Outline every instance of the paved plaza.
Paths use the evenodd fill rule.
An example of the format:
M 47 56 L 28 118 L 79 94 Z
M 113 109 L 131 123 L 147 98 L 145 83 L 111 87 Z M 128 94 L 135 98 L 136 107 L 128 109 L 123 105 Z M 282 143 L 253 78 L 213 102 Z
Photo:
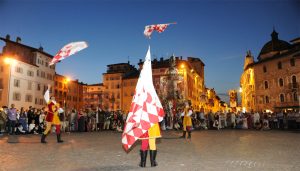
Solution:
M 211 130 L 207 131 L 195 131 L 193 132 L 191 141 L 177 138 L 182 133 L 174 131 L 167 131 L 163 132 L 163 138 L 158 141 L 158 153 L 157 160 L 159 165 L 155 168 L 151 168 L 148 153 L 147 168 L 142 168 L 138 167 L 139 159 L 139 142 L 129 153 L 125 153 L 121 146 L 121 133 L 113 132 L 75 133 L 63 133 L 64 144 L 57 144 L 55 135 L 51 135 L 47 138 L 48 144 L 40 144 L 40 135 L 10 136 L 4 136 L 0 137 L 0 171 L 33 171 L 37 170 L 66 171 L 91 171 L 96 170 L 100 171 L 121 170 L 165 170 L 169 171 L 194 170 L 224 171 L 239 170 L 253 171 L 264 170 L 274 170 L 283 171 L 285 170 L 300 171 L 300 132 L 276 131 L 255 131 L 233 130 L 226 130 L 216 131 Z

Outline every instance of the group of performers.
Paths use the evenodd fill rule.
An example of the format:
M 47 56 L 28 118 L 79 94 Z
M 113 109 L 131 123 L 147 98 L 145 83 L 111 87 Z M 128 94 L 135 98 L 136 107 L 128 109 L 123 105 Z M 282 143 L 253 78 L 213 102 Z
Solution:
M 161 135 L 159 123 L 156 123 L 145 133 L 140 137 L 141 142 L 140 155 L 141 160 L 139 166 L 142 167 L 146 167 L 146 163 L 148 152 L 149 149 L 151 167 L 154 167 L 158 165 L 156 159 L 157 154 L 156 139 L 161 137 Z M 48 90 L 45 93 L 44 97 L 47 103 L 48 109 L 46 119 L 47 125 L 46 123 L 46 128 L 42 135 L 41 139 L 41 143 L 47 143 L 46 138 L 50 131 L 53 125 L 56 127 L 57 143 L 62 143 L 63 141 L 61 138 L 61 125 L 59 117 L 59 113 L 63 112 L 63 110 L 61 109 L 59 104 L 55 101 L 55 97 L 53 96 L 50 97 L 50 86 L 48 86 Z M 188 103 L 186 103 L 183 111 L 181 115 L 182 117 L 183 115 L 183 135 L 179 138 L 186 138 L 186 133 L 188 133 L 188 139 L 191 139 L 191 133 L 192 123 L 191 116 L 193 112 Z

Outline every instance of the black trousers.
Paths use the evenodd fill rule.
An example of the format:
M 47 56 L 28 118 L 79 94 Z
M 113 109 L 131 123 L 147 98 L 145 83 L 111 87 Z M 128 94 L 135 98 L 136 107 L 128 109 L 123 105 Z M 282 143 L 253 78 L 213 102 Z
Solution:
M 11 134 L 15 134 L 15 129 L 16 121 L 12 120 L 8 120 L 8 133 Z

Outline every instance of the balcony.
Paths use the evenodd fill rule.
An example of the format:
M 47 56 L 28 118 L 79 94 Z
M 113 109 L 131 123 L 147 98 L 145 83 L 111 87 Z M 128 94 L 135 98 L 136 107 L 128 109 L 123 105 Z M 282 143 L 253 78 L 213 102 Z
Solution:
M 299 86 L 300 87 L 298 82 L 294 83 L 289 83 L 287 88 L 290 90 L 294 90 L 295 91 L 299 90 Z

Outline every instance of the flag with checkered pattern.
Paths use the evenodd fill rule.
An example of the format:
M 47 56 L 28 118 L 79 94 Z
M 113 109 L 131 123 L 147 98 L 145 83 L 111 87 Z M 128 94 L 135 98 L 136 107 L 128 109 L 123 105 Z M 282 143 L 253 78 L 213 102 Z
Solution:
M 122 142 L 123 146 L 126 151 L 130 149 L 135 142 L 150 128 L 155 124 L 162 121 L 164 116 L 164 112 L 160 101 L 153 85 L 152 76 L 151 60 L 150 49 L 149 45 L 148 51 L 146 55 L 144 64 L 139 77 L 135 91 L 135 92 L 128 116 L 126 121 L 122 136 Z
M 153 32 L 153 31 L 157 31 L 157 32 L 161 33 L 171 24 L 177 24 L 175 23 L 168 23 L 164 24 L 159 24 L 149 25 L 145 26 L 144 35 L 148 38 L 150 39 L 151 35 Z

